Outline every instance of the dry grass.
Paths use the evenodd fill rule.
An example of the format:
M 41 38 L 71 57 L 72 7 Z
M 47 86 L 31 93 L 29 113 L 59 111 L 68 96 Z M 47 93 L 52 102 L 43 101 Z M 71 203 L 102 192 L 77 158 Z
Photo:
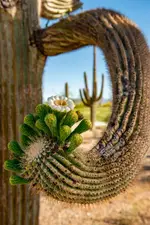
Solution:
M 83 206 L 77 205 L 68 204 L 56 201 L 52 199 L 48 199 L 45 197 L 41 197 L 40 220 L 40 225 L 150 225 L 150 163 L 150 152 L 145 159 L 142 166 L 141 171 L 132 186 L 124 193 L 106 202 Z M 89 148 L 93 145 L 98 141 L 98 135 L 96 135 L 100 133 L 100 130 L 97 130 L 94 136 L 89 132 L 86 133 L 84 141 L 82 148 Z

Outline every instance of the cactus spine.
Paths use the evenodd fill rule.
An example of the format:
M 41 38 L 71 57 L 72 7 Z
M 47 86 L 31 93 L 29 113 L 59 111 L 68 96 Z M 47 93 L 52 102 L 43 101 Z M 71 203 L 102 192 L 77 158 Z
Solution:
M 68 82 L 66 82 L 65 85 L 65 95 L 68 99 L 69 97 L 69 89 Z
M 97 83 L 96 66 L 96 48 L 94 45 L 93 50 L 93 85 L 92 96 L 90 97 L 87 78 L 86 72 L 84 72 L 84 77 L 85 87 L 82 91 L 81 89 L 79 90 L 81 99 L 84 105 L 88 107 L 90 107 L 90 116 L 92 124 L 92 128 L 94 128 L 94 126 L 96 119 L 96 113 L 97 103 L 101 100 L 103 95 L 104 81 L 104 76 L 102 73 L 102 81 L 100 93 L 97 97 Z
M 12 175 L 12 172 L 5 171 L 3 165 L 5 160 L 11 157 L 13 151 L 15 151 L 13 154 L 17 157 L 23 153 L 21 148 L 14 142 L 7 147 L 8 142 L 13 138 L 17 141 L 22 140 L 26 143 L 30 141 L 25 135 L 20 137 L 18 127 L 20 123 L 22 123 L 25 115 L 33 110 L 37 104 L 39 104 L 42 100 L 42 91 L 41 89 L 43 69 L 45 64 L 46 56 L 42 55 L 36 47 L 31 47 L 29 40 L 35 30 L 39 29 L 39 12 L 41 11 L 40 7 L 42 7 L 42 15 L 44 16 L 49 11 L 51 7 L 47 7 L 46 12 L 44 7 L 45 1 L 39 0 L 29 0 L 31 1 L 23 0 L 19 1 L 15 0 L 1 0 L 0 3 L 0 172 L 0 220 L 1 225 L 38 225 L 39 199 L 38 195 L 34 196 L 33 195 L 27 186 L 22 185 L 17 187 L 10 186 L 9 182 L 9 176 Z M 63 6 L 64 11 L 68 11 L 70 8 L 76 10 L 78 1 L 72 1 L 66 0 Z M 4 166 L 11 168 L 18 171 L 20 166 L 15 159 L 13 162 L 9 161 Z M 55 15 L 58 17 L 63 14 L 61 12 L 57 13 L 57 7 L 62 9 L 62 5 L 58 5 L 60 1 L 55 0 L 56 7 L 52 8 L 51 12 L 55 11 Z M 11 181 L 17 183 L 19 178 L 16 178 Z M 11 150 L 11 154 L 8 150 L 9 147 Z M 23 178 L 20 182 L 24 182 Z M 49 5 L 48 1 L 45 2 Z M 74 3 L 76 6 L 74 9 Z M 50 17 L 52 19 L 52 13 Z

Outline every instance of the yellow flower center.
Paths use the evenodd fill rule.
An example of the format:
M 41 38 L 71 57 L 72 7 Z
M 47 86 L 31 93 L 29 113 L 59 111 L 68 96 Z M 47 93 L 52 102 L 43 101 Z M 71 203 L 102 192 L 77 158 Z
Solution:
M 56 106 L 66 106 L 67 104 L 65 100 L 55 100 L 54 103 Z

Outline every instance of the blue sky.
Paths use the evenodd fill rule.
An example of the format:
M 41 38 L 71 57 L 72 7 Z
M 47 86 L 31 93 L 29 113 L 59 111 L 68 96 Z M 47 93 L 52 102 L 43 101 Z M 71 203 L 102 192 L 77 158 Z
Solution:
M 64 89 L 64 83 L 68 81 L 71 94 L 75 97 L 79 97 L 79 88 L 84 88 L 83 76 L 83 72 L 86 71 L 88 76 L 89 84 L 90 89 L 92 85 L 92 78 L 93 56 L 93 47 L 89 46 L 72 52 L 57 56 L 53 57 L 48 57 L 48 59 L 44 70 L 43 81 L 43 100 L 45 101 L 49 96 L 54 95 L 58 95 L 62 93 Z M 82 0 L 83 4 L 83 10 L 86 10 L 103 7 L 110 9 L 113 9 L 119 11 L 135 22 L 140 28 L 143 32 L 150 47 L 150 0 Z M 97 49 L 97 72 L 98 82 L 99 88 L 101 83 L 101 74 L 104 73 L 105 77 L 104 95 L 102 96 L 105 98 L 110 98 L 112 92 L 110 83 L 109 74 L 107 73 L 106 64 L 101 50 Z M 44 27 L 47 21 L 42 18 L 41 23 L 42 27 Z M 78 10 L 79 13 L 82 10 Z

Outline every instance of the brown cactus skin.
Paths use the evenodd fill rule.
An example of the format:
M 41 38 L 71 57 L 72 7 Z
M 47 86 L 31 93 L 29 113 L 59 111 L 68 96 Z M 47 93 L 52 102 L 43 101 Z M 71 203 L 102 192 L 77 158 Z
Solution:
M 65 95 L 68 99 L 69 97 L 69 87 L 67 81 L 65 84 Z
M 50 0 L 48 1 L 42 0 L 42 11 L 41 16 L 50 20 L 59 18 L 63 16 L 72 12 L 73 11 L 77 10 L 82 7 L 83 4 L 79 1 L 81 0 L 60 0 L 62 1 L 56 0 Z
M 102 81 L 100 93 L 97 97 L 97 83 L 96 66 L 96 48 L 94 45 L 93 50 L 93 89 L 91 98 L 90 95 L 88 85 L 87 77 L 86 72 L 84 72 L 84 76 L 85 88 L 83 90 L 79 89 L 80 97 L 82 101 L 85 106 L 90 107 L 90 116 L 92 124 L 92 128 L 94 128 L 94 126 L 96 119 L 96 113 L 97 103 L 101 100 L 103 95 L 104 81 L 104 76 L 102 73 Z
M 38 15 L 29 15 L 30 26 L 27 21 L 26 13 L 36 6 L 32 0 L 32 5 L 27 3 L 27 8 L 23 10 L 19 4 L 15 9 L 15 6 L 11 4 L 8 12 L 6 9 L 0 8 L 0 102 L 0 121 L 1 119 L 0 128 L 0 169 L 2 171 L 1 178 L 1 184 L 0 188 L 1 192 L 0 208 L 1 214 L 1 224 L 4 225 L 27 224 L 38 225 L 39 200 L 39 196 L 33 196 L 27 185 L 23 186 L 13 187 L 9 185 L 9 178 L 11 174 L 10 172 L 4 170 L 3 166 L 3 162 L 7 159 L 11 157 L 7 147 L 8 142 L 12 139 L 16 140 L 20 140 L 18 128 L 19 124 L 22 123 L 24 116 L 29 112 L 34 109 L 37 104 L 42 101 L 42 93 L 41 86 L 42 74 L 46 57 L 41 54 L 38 50 L 30 46 L 29 45 L 29 31 L 32 31 L 33 23 L 35 29 L 38 24 Z M 16 10 L 15 16 L 12 12 Z M 15 4 L 16 1 L 9 2 Z
M 41 8 L 41 2 L 43 5 L 43 1 L 39 0 L 19 0 L 0 0 L 0 121 L 0 189 L 0 225 L 38 225 L 39 199 L 38 195 L 34 196 L 28 186 L 23 186 L 23 185 L 16 187 L 10 185 L 8 180 L 12 172 L 5 171 L 3 167 L 4 161 L 9 158 L 11 158 L 10 153 L 7 147 L 8 142 L 13 139 L 18 140 L 20 139 L 18 125 L 23 122 L 23 119 L 26 114 L 34 110 L 35 106 L 42 101 L 42 88 L 41 90 L 43 68 L 44 68 L 46 58 L 37 48 L 30 46 L 30 37 L 33 32 L 39 28 L 39 19 Z M 79 0 L 71 2 L 69 0 L 65 10 L 71 9 L 75 9 L 74 4 L 79 3 Z M 59 8 L 59 2 L 55 0 L 55 2 Z M 44 17 L 44 9 L 42 6 L 42 14 Z M 53 11 L 53 9 L 49 8 L 49 10 Z M 57 17 L 59 17 L 61 13 L 58 14 Z M 64 4 L 64 10 L 65 8 L 65 2 Z
M 44 184 L 41 188 L 51 196 L 63 201 L 85 203 L 89 203 L 110 198 L 124 191 L 134 178 L 140 168 L 141 162 L 150 146 L 150 60 L 149 49 L 141 32 L 135 24 L 119 13 L 110 10 L 100 9 L 92 10 L 70 17 L 59 22 L 46 29 L 41 30 L 35 33 L 35 42 L 40 51 L 47 56 L 51 56 L 74 50 L 87 45 L 95 45 L 99 47 L 103 50 L 107 63 L 111 77 L 113 90 L 113 108 L 111 117 L 106 130 L 103 136 L 92 150 L 85 154 L 80 151 L 69 156 L 59 153 L 49 155 L 49 161 L 46 166 L 44 158 L 41 162 L 41 170 L 44 166 L 44 171 L 39 174 L 39 178 L 35 181 L 39 184 L 41 179 Z M 46 170 L 51 170 L 52 174 L 47 173 Z

